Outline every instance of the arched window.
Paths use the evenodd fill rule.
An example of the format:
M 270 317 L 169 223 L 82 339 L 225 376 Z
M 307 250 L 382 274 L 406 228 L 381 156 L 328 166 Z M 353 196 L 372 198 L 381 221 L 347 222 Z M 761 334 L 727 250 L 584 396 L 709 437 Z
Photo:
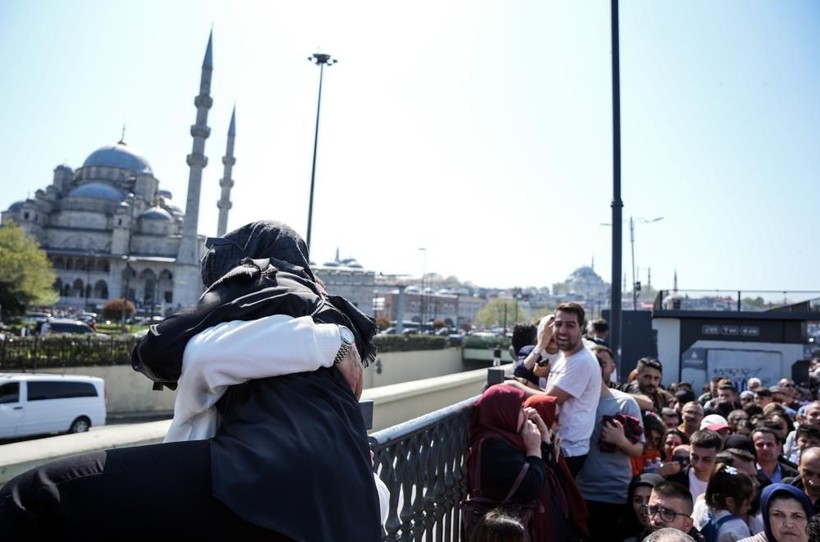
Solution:
M 94 289 L 94 297 L 101 299 L 109 299 L 109 292 L 107 283 L 103 279 L 96 282 Z

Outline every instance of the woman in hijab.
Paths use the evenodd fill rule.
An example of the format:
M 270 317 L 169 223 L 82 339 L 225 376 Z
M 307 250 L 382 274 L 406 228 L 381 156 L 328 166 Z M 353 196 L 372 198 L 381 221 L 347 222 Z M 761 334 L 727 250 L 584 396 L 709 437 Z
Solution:
M 473 409 L 469 430 L 470 443 L 467 456 L 468 490 L 470 498 L 481 497 L 500 503 L 505 500 L 516 481 L 521 479 L 518 487 L 511 497 L 512 502 L 523 504 L 537 502 L 547 482 L 546 466 L 543 457 L 542 444 L 551 440 L 551 432 L 532 408 L 525 412 L 523 404 L 525 394 L 523 390 L 506 384 L 499 384 L 487 388 L 477 402 Z M 547 540 L 547 534 L 540 532 L 538 520 L 525 527 L 529 529 L 529 540 Z M 541 515 L 542 511 L 538 510 L 535 515 Z M 468 538 L 471 533 L 465 533 Z
M 560 440 L 556 432 L 560 408 L 556 396 L 532 395 L 524 401 L 525 408 L 534 408 L 544 423 L 555 436 L 551 446 L 547 445 L 544 458 L 547 469 L 548 479 L 541 494 L 541 502 L 545 505 L 546 513 L 537 515 L 537 519 L 542 522 L 541 532 L 554 533 L 552 540 L 571 540 L 575 538 L 585 538 L 589 536 L 589 528 L 587 523 L 588 511 L 582 495 L 575 482 L 565 458 L 560 453 Z
M 812 503 L 802 490 L 788 484 L 778 483 L 772 483 L 762 491 L 761 504 L 765 529 L 762 533 L 743 539 L 739 542 L 809 542 L 809 537 L 807 533 L 807 525 L 813 514 Z
M 294 540 L 382 540 L 379 505 L 364 421 L 358 404 L 364 364 L 376 354 L 371 341 L 376 329 L 372 320 L 342 298 L 327 295 L 310 270 L 305 243 L 292 229 L 278 222 L 254 222 L 206 243 L 209 251 L 202 262 L 202 280 L 207 289 L 196 304 L 154 326 L 133 350 L 132 365 L 156 383 L 178 389 L 172 442 L 86 454 L 32 469 L 7 483 L 0 492 L 0 522 L 5 540 L 143 540 L 162 534 L 183 539 L 223 540 L 226 533 L 239 540 L 289 541 Z M 202 416 L 210 420 L 202 428 L 196 423 Z
M 645 512 L 643 507 L 648 504 L 650 495 L 653 487 L 665 479 L 660 475 L 653 473 L 645 473 L 635 476 L 631 481 L 628 489 L 627 506 L 627 511 L 622 521 L 618 527 L 619 534 L 617 539 L 627 541 L 636 540 L 638 536 L 646 530 L 649 525 L 649 518 Z

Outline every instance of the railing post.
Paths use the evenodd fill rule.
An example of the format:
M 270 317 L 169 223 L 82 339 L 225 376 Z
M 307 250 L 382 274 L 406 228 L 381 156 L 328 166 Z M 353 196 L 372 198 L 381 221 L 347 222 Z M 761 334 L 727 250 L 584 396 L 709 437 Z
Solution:
M 496 367 L 488 368 L 488 372 L 487 383 L 488 387 L 497 384 L 503 383 L 505 379 L 506 375 L 504 368 Z
M 359 403 L 360 408 L 365 424 L 365 426 L 368 431 L 373 428 L 373 422 L 374 404 L 373 400 L 365 399 L 367 400 L 360 400 Z

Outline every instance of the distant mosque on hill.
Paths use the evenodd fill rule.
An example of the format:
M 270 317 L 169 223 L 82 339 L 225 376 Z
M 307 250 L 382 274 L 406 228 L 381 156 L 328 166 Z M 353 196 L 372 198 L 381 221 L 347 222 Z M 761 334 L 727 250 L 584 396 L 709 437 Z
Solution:
M 44 190 L 37 190 L 33 198 L 13 203 L 2 215 L 2 223 L 12 220 L 37 239 L 54 267 L 57 277 L 55 288 L 60 294 L 58 306 L 98 309 L 111 299 L 124 297 L 155 315 L 195 303 L 203 291 L 199 265 L 204 250 L 204 237 L 198 233 L 199 208 L 203 170 L 208 162 L 203 150 L 211 129 L 207 125 L 208 112 L 211 107 L 212 38 L 210 34 L 202 67 L 199 94 L 195 97 L 196 121 L 190 130 L 193 140 L 192 152 L 186 157 L 190 169 L 185 212 L 171 203 L 172 193 L 161 188 L 148 161 L 124 141 L 97 149 L 88 156 L 81 167 L 76 169 L 63 165 L 55 167 L 52 183 Z M 232 168 L 234 164 L 235 108 L 228 131 L 220 198 L 217 235 L 225 234 L 231 202 Z

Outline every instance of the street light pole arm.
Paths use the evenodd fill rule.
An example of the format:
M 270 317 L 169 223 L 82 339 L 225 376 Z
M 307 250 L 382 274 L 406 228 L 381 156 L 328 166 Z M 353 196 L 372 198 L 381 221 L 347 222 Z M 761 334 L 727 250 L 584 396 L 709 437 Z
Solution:
M 320 67 L 320 73 L 318 93 L 315 129 L 310 188 L 307 233 L 305 241 L 309 252 L 311 246 L 313 206 L 317 152 L 322 89 L 323 81 L 323 70 L 325 65 L 329 66 L 334 64 L 338 61 L 328 54 L 320 53 L 316 53 L 307 59 L 313 62 Z

